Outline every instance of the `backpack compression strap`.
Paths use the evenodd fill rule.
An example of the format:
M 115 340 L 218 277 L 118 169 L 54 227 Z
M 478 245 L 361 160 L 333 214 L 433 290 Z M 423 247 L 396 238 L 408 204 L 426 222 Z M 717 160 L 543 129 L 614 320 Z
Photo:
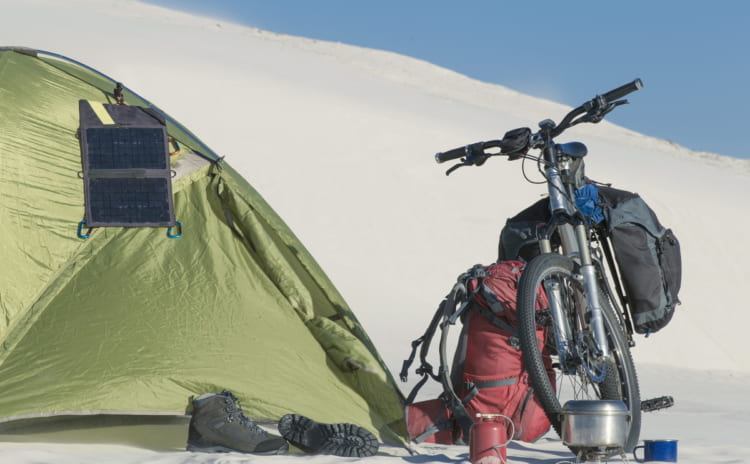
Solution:
M 519 377 L 514 377 L 510 378 L 491 381 L 475 382 L 468 382 L 464 384 L 464 389 L 469 392 L 461 399 L 463 404 L 468 404 L 475 396 L 479 394 L 479 390 L 485 388 L 490 388 L 513 385 L 519 381 Z

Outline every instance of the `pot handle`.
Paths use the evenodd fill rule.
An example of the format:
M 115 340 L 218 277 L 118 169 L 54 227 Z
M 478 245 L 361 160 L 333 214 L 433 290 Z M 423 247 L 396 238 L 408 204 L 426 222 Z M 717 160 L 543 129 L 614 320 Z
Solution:
M 637 446 L 633 449 L 633 455 L 634 459 L 638 462 L 645 462 L 645 446 L 641 445 Z M 640 459 L 638 457 L 636 454 L 636 453 L 638 449 L 643 449 L 644 451 L 644 458 Z

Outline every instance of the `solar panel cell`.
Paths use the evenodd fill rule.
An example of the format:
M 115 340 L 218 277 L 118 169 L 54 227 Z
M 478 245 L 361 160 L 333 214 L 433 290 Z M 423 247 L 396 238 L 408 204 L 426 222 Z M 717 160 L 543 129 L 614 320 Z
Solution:
M 163 226 L 171 225 L 170 211 L 168 197 L 169 191 L 166 179 L 156 178 L 92 178 L 89 183 L 91 217 L 89 223 L 129 224 L 148 223 Z
M 134 168 L 151 169 L 167 169 L 165 154 L 166 144 L 163 130 L 159 128 L 136 128 L 103 127 L 86 129 L 86 138 L 89 156 L 89 169 L 130 169 Z

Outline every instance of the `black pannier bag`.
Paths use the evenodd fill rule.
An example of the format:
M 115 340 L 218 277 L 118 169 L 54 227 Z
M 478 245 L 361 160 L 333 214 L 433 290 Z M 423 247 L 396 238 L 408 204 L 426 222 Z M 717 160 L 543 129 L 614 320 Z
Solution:
M 667 325 L 673 316 L 676 305 L 680 303 L 678 296 L 681 285 L 682 270 L 680 244 L 673 232 L 662 225 L 653 211 L 638 194 L 606 187 L 599 187 L 599 195 L 605 218 L 604 223 L 610 238 L 629 305 L 635 331 L 640 334 L 654 333 Z
M 505 225 L 501 231 L 499 243 L 498 261 L 521 259 L 528 262 L 540 253 L 537 235 L 537 227 L 548 222 L 550 215 L 549 198 L 543 198 L 533 204 L 507 220 Z M 556 232 L 552 238 L 553 248 L 559 245 L 559 239 Z
M 680 302 L 678 296 L 681 284 L 681 256 L 679 242 L 672 231 L 663 227 L 653 211 L 638 194 L 588 183 L 585 194 L 589 200 L 593 191 L 594 201 L 604 218 L 598 226 L 602 236 L 610 239 L 623 285 L 635 332 L 646 335 L 656 332 L 668 324 L 674 314 L 675 306 Z M 549 199 L 545 197 L 507 220 L 500 234 L 499 260 L 521 259 L 527 261 L 539 254 L 536 232 L 537 226 L 550 220 Z M 556 233 L 552 238 L 553 247 L 560 243 Z

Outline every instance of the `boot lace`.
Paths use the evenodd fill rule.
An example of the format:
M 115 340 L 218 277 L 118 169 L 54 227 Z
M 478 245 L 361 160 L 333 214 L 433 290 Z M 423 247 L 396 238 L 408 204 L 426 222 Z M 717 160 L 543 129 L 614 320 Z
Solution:
M 221 394 L 226 397 L 226 404 L 225 411 L 228 415 L 227 418 L 227 422 L 238 423 L 244 427 L 249 429 L 256 433 L 264 435 L 267 433 L 254 422 L 245 416 L 241 408 L 239 399 L 226 389 Z

